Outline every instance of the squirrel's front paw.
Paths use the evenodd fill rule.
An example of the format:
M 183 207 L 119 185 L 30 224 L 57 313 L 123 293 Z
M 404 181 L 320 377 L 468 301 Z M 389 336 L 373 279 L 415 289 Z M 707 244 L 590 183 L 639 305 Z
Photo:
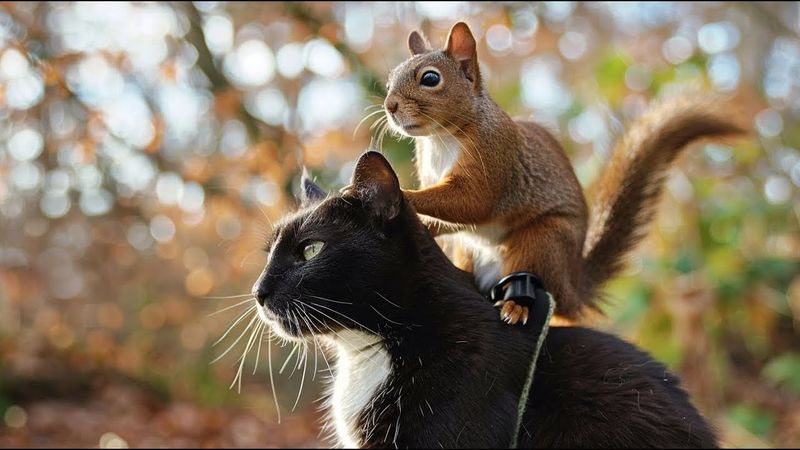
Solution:
M 500 300 L 493 305 L 496 307 L 501 307 L 500 314 L 501 319 L 511 325 L 514 325 L 521 321 L 524 326 L 527 322 L 529 317 L 529 308 L 516 303 L 513 299 L 508 300 Z

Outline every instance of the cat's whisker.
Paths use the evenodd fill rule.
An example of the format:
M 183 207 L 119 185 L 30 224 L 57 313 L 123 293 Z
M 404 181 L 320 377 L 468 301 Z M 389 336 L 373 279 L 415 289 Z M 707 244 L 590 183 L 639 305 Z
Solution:
M 273 398 L 275 403 L 278 421 L 279 424 L 281 422 L 281 418 L 279 405 L 277 400 L 277 396 L 275 388 L 273 373 L 272 358 L 272 334 L 271 329 L 268 338 L 268 360 L 269 376 L 271 388 L 273 394 Z
M 310 326 L 319 333 L 322 334 L 322 332 L 314 323 L 319 321 L 306 312 L 306 317 L 308 318 Z M 328 374 L 333 374 L 332 370 L 325 354 L 324 349 L 320 348 L 320 351 L 328 369 Z M 318 347 L 323 347 L 319 345 L 319 341 L 317 340 L 316 335 L 312 334 L 316 343 Z
M 306 303 L 306 305 L 314 309 L 316 309 L 314 306 L 324 308 L 332 312 L 338 314 L 345 319 L 351 321 L 367 330 L 376 335 L 379 335 L 379 333 L 362 324 L 356 320 L 339 311 L 318 303 L 310 304 L 312 303 Z M 326 316 L 341 326 L 346 329 L 349 328 L 337 321 L 331 317 L 326 315 Z M 325 315 L 322 311 L 317 310 L 319 312 L 324 315 Z
M 295 365 L 293 365 L 293 369 L 289 376 L 290 378 L 296 370 L 302 365 L 303 351 L 296 353 Z M 299 322 L 297 318 L 297 314 L 294 310 L 289 312 L 290 318 L 296 329 L 301 329 Z M 299 341 L 297 346 L 304 346 L 306 342 Z M 304 351 L 304 347 L 300 349 Z
M 207 315 L 207 317 L 211 317 L 234 308 L 240 307 L 248 303 L 253 301 L 252 295 L 251 293 L 251 298 L 249 298 L 243 301 L 233 305 L 228 306 L 224 308 L 214 312 Z
M 260 330 L 258 341 L 258 345 L 257 349 L 256 358 L 254 365 L 253 375 L 255 375 L 258 367 L 258 363 L 260 358 L 260 354 L 263 341 L 264 330 L 266 329 L 266 323 L 261 322 L 263 326 L 262 326 Z
M 380 298 L 399 309 L 404 309 L 404 308 L 391 301 L 379 292 L 376 290 L 373 291 L 380 297 Z
M 347 305 L 351 305 L 354 303 L 350 302 L 346 302 L 335 300 L 320 296 L 307 294 L 306 296 L 309 297 L 326 301 L 334 303 Z
M 234 320 L 232 324 L 228 326 L 227 330 L 223 334 L 223 335 L 212 344 L 212 348 L 213 347 L 219 344 L 233 329 L 237 325 L 243 320 L 244 320 L 247 315 L 256 310 L 256 305 L 252 305 L 246 310 L 238 316 L 238 318 Z
M 253 329 L 243 352 L 239 360 L 239 364 L 237 372 L 232 383 L 229 387 L 230 390 L 236 383 L 237 387 L 237 392 L 241 394 L 241 384 L 243 376 L 243 368 L 246 361 L 246 357 L 253 345 L 254 344 L 256 335 L 260 332 L 261 327 L 263 327 L 265 323 L 259 321 Z
M 250 336 L 247 341 L 244 351 L 236 361 L 237 364 L 245 360 L 247 354 L 251 348 L 251 345 L 255 345 L 255 337 L 258 332 L 263 324 L 260 320 L 255 323 L 255 326 L 251 328 Z
M 252 293 L 246 293 L 248 294 L 244 294 L 225 296 L 207 296 L 199 297 L 197 298 L 208 299 L 231 299 L 248 297 L 252 297 Z
M 317 367 L 318 362 L 317 349 L 318 346 L 316 341 L 316 337 L 312 328 L 307 318 L 307 313 L 301 303 L 301 308 L 298 315 L 308 328 L 308 332 L 310 333 L 315 345 L 314 346 L 314 368 L 312 372 L 312 381 L 314 381 L 316 377 Z
M 395 324 L 396 325 L 404 325 L 401 323 L 390 319 L 383 314 L 376 308 L 372 305 L 369 305 L 374 311 L 384 319 L 391 323 Z
M 297 342 L 293 342 L 293 348 L 292 350 L 287 357 L 283 364 L 279 370 L 279 374 L 283 374 L 284 369 L 285 369 L 290 359 L 298 349 L 299 345 Z
M 235 347 L 235 346 L 249 330 L 253 325 L 258 318 L 255 314 L 244 330 L 234 342 L 220 355 L 210 362 L 213 364 L 218 361 L 225 356 L 229 351 Z
M 305 304 L 320 314 L 346 329 L 348 328 L 335 319 L 329 315 L 320 310 L 316 309 L 312 304 Z M 320 325 L 339 338 L 342 343 L 347 343 L 348 341 L 341 336 L 337 331 L 332 329 L 328 325 L 321 321 L 320 320 Z M 351 348 L 359 354 L 363 356 L 363 349 L 358 348 L 351 345 Z M 381 336 L 375 332 L 357 322 L 355 322 L 364 328 L 368 330 L 377 336 Z M 380 340 L 366 347 L 368 348 L 376 344 L 384 342 L 382 338 Z M 367 355 L 367 359 L 371 358 L 376 355 Z M 318 304 L 317 304 L 317 306 L 323 306 Z
M 315 381 L 316 376 L 318 369 L 318 353 L 319 349 L 315 337 L 311 337 L 313 338 L 315 342 L 314 349 L 314 366 L 312 374 L 312 382 Z
M 302 393 L 307 370 L 307 359 L 308 346 L 306 342 L 304 345 L 304 351 L 302 361 L 303 359 L 303 367 L 301 381 L 297 396 L 294 404 L 291 411 L 294 412 L 296 408 Z
M 314 304 L 306 303 L 305 306 L 307 306 L 316 312 L 320 314 L 329 319 L 343 328 L 346 329 L 348 328 L 340 322 L 324 312 L 314 307 Z M 344 341 L 339 333 L 331 328 L 326 324 L 320 320 L 320 325 L 321 325 L 330 332 Z M 318 306 L 322 306 L 323 305 L 315 304 Z

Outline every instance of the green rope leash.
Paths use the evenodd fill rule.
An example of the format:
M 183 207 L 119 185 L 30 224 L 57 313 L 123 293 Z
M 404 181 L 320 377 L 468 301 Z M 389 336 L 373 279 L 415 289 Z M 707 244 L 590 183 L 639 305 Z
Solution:
M 533 382 L 538 358 L 549 329 L 549 324 L 555 308 L 555 303 L 550 293 L 546 293 L 549 304 L 547 314 L 537 341 L 528 372 L 520 397 L 518 405 L 517 418 L 515 425 L 510 448 L 515 449 L 518 447 L 519 435 L 521 429 L 523 418 L 529 398 L 531 387 Z

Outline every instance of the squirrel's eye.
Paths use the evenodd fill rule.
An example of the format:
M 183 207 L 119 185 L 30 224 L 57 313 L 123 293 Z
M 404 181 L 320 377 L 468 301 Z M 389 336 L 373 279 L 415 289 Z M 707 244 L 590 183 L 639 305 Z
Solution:
M 423 74 L 420 80 L 421 85 L 429 87 L 433 87 L 437 86 L 440 82 L 440 75 L 434 71 L 428 71 Z
M 303 252 L 303 256 L 306 261 L 309 261 L 320 253 L 325 243 L 321 241 L 312 241 L 304 247 Z

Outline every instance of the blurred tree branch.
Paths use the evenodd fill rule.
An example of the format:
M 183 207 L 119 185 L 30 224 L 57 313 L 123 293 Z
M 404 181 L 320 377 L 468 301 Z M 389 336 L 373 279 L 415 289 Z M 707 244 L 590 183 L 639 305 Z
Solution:
M 385 85 L 383 81 L 384 77 L 368 67 L 357 52 L 344 42 L 338 40 L 333 43 L 335 48 L 346 58 L 353 68 L 354 72 L 358 75 L 359 81 L 369 94 L 375 95 L 384 98 L 386 94 Z M 284 8 L 287 14 L 299 21 L 316 33 L 326 24 L 336 24 L 338 27 L 338 22 L 331 17 L 316 17 L 312 13 L 299 2 L 283 2 Z
M 219 95 L 234 88 L 215 64 L 213 55 L 207 45 L 202 27 L 202 16 L 199 10 L 190 2 L 181 2 L 174 7 L 183 10 L 190 23 L 190 27 L 185 39 L 198 51 L 197 65 L 210 82 L 212 94 Z M 268 126 L 247 111 L 240 100 L 237 109 L 238 117 L 244 124 L 252 141 L 256 142 L 262 139 L 260 125 Z
M 800 36 L 800 33 L 790 28 L 766 7 L 762 4 L 758 2 L 734 2 L 732 3 L 746 14 L 751 16 L 759 20 L 768 28 L 776 31 L 780 34 L 795 36 Z M 785 6 L 781 4 L 780 6 Z

